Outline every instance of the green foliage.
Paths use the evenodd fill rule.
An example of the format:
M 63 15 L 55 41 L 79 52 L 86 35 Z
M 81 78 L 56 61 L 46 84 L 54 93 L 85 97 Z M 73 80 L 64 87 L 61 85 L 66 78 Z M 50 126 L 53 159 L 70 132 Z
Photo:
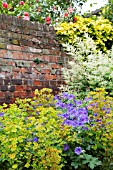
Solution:
M 108 1 L 107 5 L 103 8 L 102 13 L 103 16 L 111 22 L 113 23 L 113 0 L 108 0 Z
M 92 39 L 86 35 L 86 40 L 83 41 L 79 38 L 76 39 L 76 48 L 67 44 L 63 44 L 64 48 L 68 51 L 67 52 L 70 56 L 69 55 L 70 60 L 68 63 L 69 67 L 67 69 L 67 67 L 62 69 L 64 77 L 64 79 L 66 83 L 66 85 L 61 87 L 62 90 L 65 91 L 69 91 L 75 93 L 75 95 L 81 98 L 82 97 L 86 96 L 88 91 L 92 91 L 96 89 L 96 87 L 105 87 L 105 88 L 110 95 L 113 96 L 113 49 L 112 49 L 105 54 L 98 50 L 97 52 L 96 47 L 96 45 Z
M 17 170 L 28 169 L 38 169 L 43 170 L 48 169 L 55 170 L 59 170 L 62 168 L 61 159 L 63 145 L 65 142 L 64 140 L 69 133 L 69 129 L 65 126 L 62 127 L 62 119 L 57 116 L 58 112 L 52 106 L 53 96 L 50 89 L 43 89 L 40 91 L 36 90 L 35 92 L 36 96 L 32 99 L 24 99 L 22 100 L 18 99 L 15 104 L 10 104 L 9 107 L 6 105 L 0 106 L 0 146 L 1 144 L 0 153 L 0 167 L 2 170 L 19 169 Z
M 74 16 L 76 17 L 76 21 L 75 23 L 71 22 L 69 23 L 67 22 L 61 23 L 55 28 L 56 30 L 56 34 L 58 35 L 60 43 L 68 43 L 74 46 L 76 46 L 76 41 L 77 37 L 80 37 L 81 39 L 85 39 L 85 33 L 88 33 L 90 37 L 94 40 L 96 44 L 99 49 L 105 52 L 106 50 L 111 48 L 113 39 L 113 27 L 110 21 L 101 17 L 95 18 L 84 18 L 80 16 Z

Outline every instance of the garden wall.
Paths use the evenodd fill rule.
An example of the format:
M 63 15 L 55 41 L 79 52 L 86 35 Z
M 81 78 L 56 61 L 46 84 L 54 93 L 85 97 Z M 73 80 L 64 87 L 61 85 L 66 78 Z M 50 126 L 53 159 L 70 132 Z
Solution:
M 53 27 L 44 25 L 34 22 L 26 21 L 12 16 L 0 15 L 0 104 L 4 103 L 10 103 L 14 101 L 16 97 L 23 98 L 28 97 L 32 97 L 35 89 L 39 89 L 45 87 L 51 87 L 56 93 L 58 90 L 58 86 L 63 83 L 61 72 L 62 63 L 64 63 L 64 53 L 60 49 L 58 42 L 56 39 L 56 35 Z M 37 58 L 37 63 L 33 61 Z

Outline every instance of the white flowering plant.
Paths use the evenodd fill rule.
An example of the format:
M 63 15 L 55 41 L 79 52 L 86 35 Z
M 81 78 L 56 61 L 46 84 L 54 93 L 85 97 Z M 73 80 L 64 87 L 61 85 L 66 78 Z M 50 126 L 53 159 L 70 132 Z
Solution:
M 66 85 L 61 86 L 61 89 L 64 91 L 70 91 L 77 95 L 79 98 L 84 97 L 87 93 L 88 92 L 94 90 L 98 87 L 105 87 L 106 91 L 111 95 L 109 96 L 113 96 L 113 48 L 110 48 L 112 49 L 106 52 L 108 53 L 102 53 L 102 51 L 98 50 L 97 50 L 95 42 L 86 34 L 86 38 L 84 41 L 79 38 L 77 38 L 76 46 L 75 47 L 71 45 L 67 44 L 63 44 L 64 49 L 68 52 L 67 53 L 71 59 L 70 60 L 68 63 L 69 67 L 63 67 L 63 69 L 62 69 L 65 82 L 66 82 Z

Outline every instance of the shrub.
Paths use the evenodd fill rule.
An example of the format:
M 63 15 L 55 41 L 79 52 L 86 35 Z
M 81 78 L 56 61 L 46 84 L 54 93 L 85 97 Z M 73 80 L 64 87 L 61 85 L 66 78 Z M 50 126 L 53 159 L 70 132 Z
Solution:
M 75 16 L 76 20 L 76 22 L 67 22 L 61 23 L 55 28 L 56 30 L 56 34 L 58 35 L 60 43 L 68 43 L 74 46 L 76 46 L 76 41 L 77 37 L 79 37 L 83 39 L 85 39 L 85 33 L 88 33 L 90 37 L 94 40 L 98 48 L 105 52 L 106 50 L 111 48 L 113 39 L 113 28 L 111 22 L 109 20 L 102 18 L 104 17 L 92 18 L 84 18 L 81 16 Z
M 61 87 L 63 91 L 71 91 L 76 94 L 80 98 L 86 95 L 88 91 L 92 91 L 96 89 L 96 87 L 105 87 L 105 88 L 110 95 L 113 96 L 113 52 L 113 48 L 105 54 L 100 51 L 98 51 L 96 50 L 96 46 L 94 42 L 91 38 L 86 35 L 87 36 L 86 40 L 83 41 L 79 38 L 77 38 L 76 48 L 68 44 L 65 44 L 63 45 L 68 52 L 67 52 L 70 56 L 70 60 L 68 64 L 69 66 L 70 67 L 66 68 L 65 67 L 62 69 L 64 77 L 65 83 L 66 81 L 67 86 L 63 86 Z
M 54 108 L 51 103 L 53 96 L 50 89 L 43 89 L 40 91 L 36 90 L 35 92 L 36 96 L 32 99 L 26 99 L 22 100 L 18 99 L 15 104 L 10 104 L 8 108 L 6 104 L 0 107 L 0 146 L 1 144 L 0 153 L 0 167 L 2 170 L 19 169 L 17 170 L 28 169 L 38 169 L 43 170 L 47 169 L 56 170 L 60 170 L 63 166 L 61 158 L 63 147 L 65 143 L 65 138 L 70 135 L 69 127 L 63 126 L 62 125 L 63 120 L 57 116 L 58 112 Z

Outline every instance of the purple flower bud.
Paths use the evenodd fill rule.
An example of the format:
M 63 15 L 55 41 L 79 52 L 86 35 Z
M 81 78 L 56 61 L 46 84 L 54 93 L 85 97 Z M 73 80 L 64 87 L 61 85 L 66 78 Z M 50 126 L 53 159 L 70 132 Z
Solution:
M 99 115 L 96 113 L 93 114 L 95 117 Z
M 82 151 L 82 148 L 81 147 L 77 147 L 74 149 L 74 153 L 77 153 L 75 154 L 80 155 Z
M 69 148 L 70 147 L 66 144 L 64 144 L 64 151 L 67 151 Z

